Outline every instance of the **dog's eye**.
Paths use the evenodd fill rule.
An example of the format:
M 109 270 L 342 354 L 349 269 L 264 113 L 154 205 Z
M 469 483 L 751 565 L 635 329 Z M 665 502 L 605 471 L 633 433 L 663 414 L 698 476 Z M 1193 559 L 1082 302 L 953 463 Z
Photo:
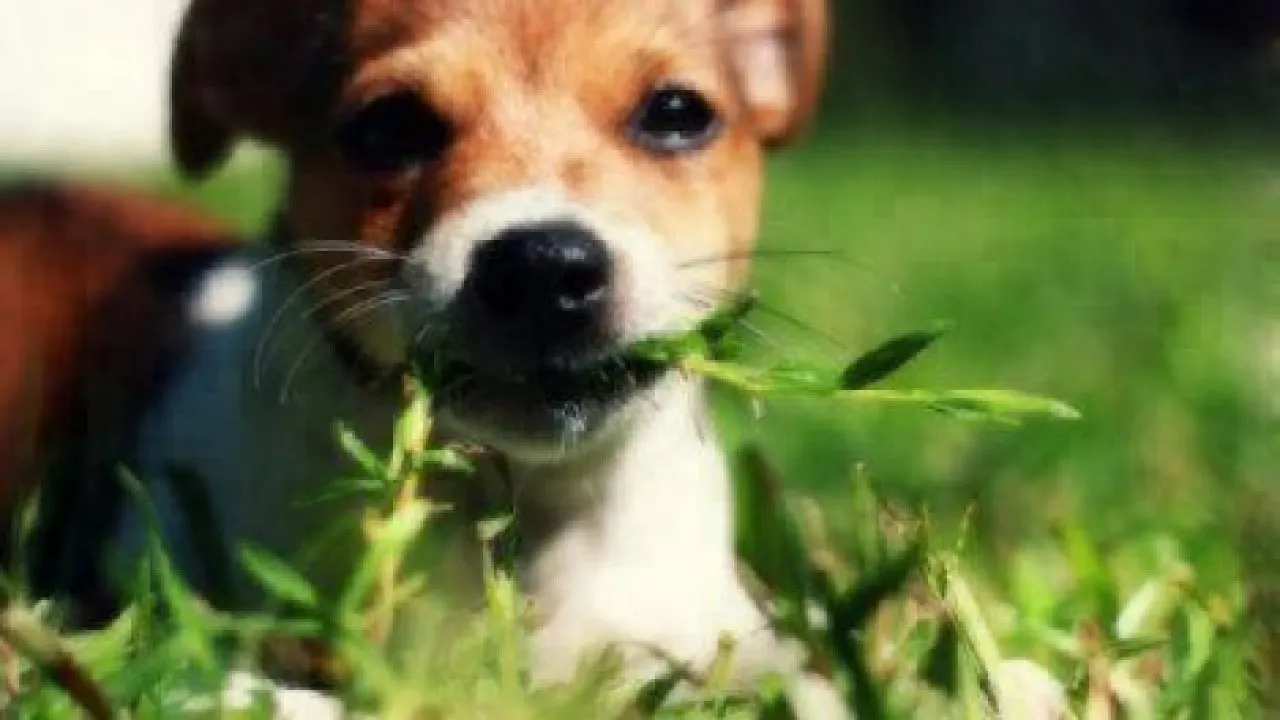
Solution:
M 417 97 L 409 93 L 397 93 L 374 100 L 341 123 L 337 130 L 336 139 L 346 160 L 354 166 L 366 172 L 382 173 L 400 171 L 416 164 L 438 160 L 451 140 L 452 129 L 447 121 L 429 108 Z
M 715 136 L 720 126 L 719 116 L 706 98 L 694 90 L 680 86 L 663 86 L 653 91 L 647 96 L 631 119 L 630 128 L 634 138 L 640 146 L 652 152 L 665 155 L 676 155 L 696 151 L 707 145 Z

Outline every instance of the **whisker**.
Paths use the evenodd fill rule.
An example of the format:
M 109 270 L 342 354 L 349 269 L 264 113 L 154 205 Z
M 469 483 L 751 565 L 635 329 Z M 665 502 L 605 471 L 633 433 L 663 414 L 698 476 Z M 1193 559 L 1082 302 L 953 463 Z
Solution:
M 691 304 L 696 310 L 703 311 L 710 311 L 716 309 L 716 301 L 709 295 L 697 292 L 697 290 L 691 290 L 681 293 L 682 298 Z
M 390 278 L 384 278 L 367 281 L 334 293 L 314 305 L 302 314 L 302 319 L 309 319 L 315 316 L 320 311 L 337 303 L 343 299 L 364 292 L 385 286 L 394 280 Z
M 369 261 L 369 258 L 355 258 L 339 264 L 320 273 L 291 292 L 281 304 L 262 332 L 252 360 L 253 385 L 255 389 L 259 387 L 263 365 L 273 338 L 287 311 L 303 297 L 305 293 L 341 272 L 353 268 L 359 267 L 360 263 Z M 308 312 L 303 317 L 310 317 L 314 310 L 351 293 L 344 291 L 327 299 L 320 305 Z
M 398 261 L 402 262 L 408 260 L 407 256 L 379 248 L 370 247 L 351 242 L 337 241 L 308 243 L 305 247 L 299 247 L 273 254 L 272 256 L 259 261 L 248 268 L 249 272 L 256 272 L 271 266 L 279 264 L 293 258 L 314 254 L 354 253 L 363 255 L 369 260 Z
M 692 268 L 721 263 L 762 259 L 813 258 L 820 257 L 824 258 L 847 259 L 843 250 L 835 249 L 754 249 L 756 250 L 741 251 L 697 257 L 677 263 L 676 267 L 680 269 Z
M 412 346 L 416 348 L 420 346 L 427 337 L 429 333 L 442 328 L 436 321 L 443 317 L 443 313 L 439 311 L 435 311 L 424 320 L 420 328 L 415 334 L 412 341 Z
M 844 250 L 829 248 L 807 249 L 771 249 L 767 248 L 705 256 L 679 262 L 675 266 L 678 271 L 687 270 L 716 264 L 749 261 L 758 259 L 765 260 L 823 258 L 834 260 L 855 269 L 884 284 L 894 295 L 901 296 L 903 292 L 900 284 L 872 266 L 849 256 Z
M 744 319 L 737 322 L 743 330 L 762 343 L 768 346 L 789 360 L 794 360 L 793 354 L 785 348 L 783 344 L 760 328 L 749 321 Z
M 764 302 L 756 298 L 754 308 L 760 312 L 775 318 L 821 341 L 826 345 L 828 350 L 844 354 L 847 349 L 844 342 L 835 336 L 819 329 L 811 324 L 770 304 Z M 723 290 L 700 284 L 696 289 L 709 294 L 723 302 L 731 303 L 741 299 L 744 293 L 730 290 Z
M 405 291 L 390 292 L 352 306 L 335 316 L 331 322 L 337 325 L 345 325 L 365 317 L 382 308 L 398 303 L 405 302 L 412 298 L 412 293 Z M 321 335 L 311 339 L 301 351 L 286 373 L 279 396 L 279 403 L 283 405 L 288 401 L 289 391 L 299 372 L 318 347 L 325 341 L 325 337 Z
M 782 342 L 754 324 L 744 318 L 740 318 L 737 322 L 738 327 L 783 357 L 787 361 L 795 360 L 794 354 L 787 349 Z M 710 311 L 716 309 L 717 303 L 709 297 L 691 292 L 685 294 L 685 298 L 693 304 L 701 311 Z

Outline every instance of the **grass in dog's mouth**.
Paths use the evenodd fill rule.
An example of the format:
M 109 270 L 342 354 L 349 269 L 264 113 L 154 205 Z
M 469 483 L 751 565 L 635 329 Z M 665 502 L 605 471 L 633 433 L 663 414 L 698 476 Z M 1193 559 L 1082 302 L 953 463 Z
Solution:
M 1070 420 L 1080 417 L 1077 410 L 1065 402 L 1019 391 L 1001 389 L 932 390 L 924 389 L 888 389 L 876 387 L 941 339 L 950 325 L 941 322 L 929 330 L 907 333 L 884 342 L 839 368 L 794 364 L 760 366 L 742 363 L 742 346 L 736 329 L 755 307 L 754 295 L 746 295 L 711 315 L 689 332 L 641 341 L 628 350 L 629 357 L 701 376 L 754 397 L 804 396 L 845 402 L 913 405 L 966 419 L 985 419 L 1014 425 L 1026 418 L 1043 417 Z
M 744 363 L 739 326 L 756 307 L 755 295 L 745 294 L 700 321 L 688 331 L 648 337 L 618 349 L 560 360 L 528 369 L 498 373 L 481 371 L 467 362 L 442 352 L 430 358 L 428 365 L 416 371 L 424 385 L 450 397 L 457 389 L 475 385 L 495 386 L 538 397 L 549 404 L 584 401 L 609 403 L 646 388 L 667 372 L 676 371 L 708 379 L 754 397 L 805 396 L 846 402 L 915 405 L 959 417 L 1014 423 L 1036 416 L 1076 420 L 1079 412 L 1064 402 L 1018 391 L 985 389 L 937 391 L 920 389 L 898 390 L 875 387 L 928 349 L 945 334 L 946 324 L 890 339 L 841 367 L 828 368 L 796 364 L 762 366 Z

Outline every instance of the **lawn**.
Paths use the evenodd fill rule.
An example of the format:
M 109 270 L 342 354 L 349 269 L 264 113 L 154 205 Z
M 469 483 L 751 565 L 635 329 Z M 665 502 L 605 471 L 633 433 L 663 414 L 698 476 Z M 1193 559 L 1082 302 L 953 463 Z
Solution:
M 917 409 L 808 400 L 767 400 L 757 409 L 725 392 L 719 405 L 723 431 L 733 446 L 756 445 L 794 498 L 818 499 L 842 564 L 847 590 L 868 589 L 927 534 L 927 557 L 856 623 L 858 662 L 841 660 L 839 643 L 822 640 L 840 668 L 876 698 L 868 705 L 895 717 L 939 712 L 951 694 L 950 714 L 966 716 L 965 681 L 943 671 L 950 632 L 965 655 L 948 666 L 984 676 L 980 633 L 990 630 L 1004 654 L 1030 656 L 1050 668 L 1068 687 L 1081 715 L 1104 719 L 1117 703 L 1132 717 L 1260 717 L 1262 688 L 1280 684 L 1280 645 L 1265 644 L 1280 628 L 1280 488 L 1274 481 L 1280 462 L 1280 326 L 1279 166 L 1280 150 L 1247 138 L 1122 126 L 1051 129 L 972 127 L 831 129 L 773 163 L 762 250 L 753 265 L 763 300 L 749 327 L 761 360 L 839 364 L 893 336 L 946 321 L 950 329 L 939 343 L 885 384 L 889 387 L 1012 388 L 1063 399 L 1082 411 L 1078 421 L 1031 420 L 1020 427 L 962 420 Z M 243 167 L 197 190 L 159 179 L 151 185 L 193 199 L 248 230 L 261 222 L 279 172 Z M 551 700 L 511 690 L 479 659 L 431 706 L 451 717 L 483 696 L 493 717 L 537 716 Z M 91 672 L 101 667 L 109 693 L 130 698 L 119 667 L 85 661 Z M 983 618 L 966 617 L 953 602 L 968 578 Z M 34 714 L 58 704 L 51 689 L 27 697 Z M 797 523 L 812 549 L 814 522 Z

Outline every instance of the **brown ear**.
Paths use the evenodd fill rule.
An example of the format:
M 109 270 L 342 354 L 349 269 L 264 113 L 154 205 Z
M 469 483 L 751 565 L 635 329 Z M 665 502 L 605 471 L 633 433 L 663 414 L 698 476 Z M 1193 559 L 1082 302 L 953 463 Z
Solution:
M 721 0 L 721 16 L 729 63 L 734 72 L 745 107 L 762 140 L 770 147 L 787 143 L 806 127 L 817 107 L 825 75 L 829 43 L 828 0 Z
M 248 137 L 272 143 L 284 141 L 299 132 L 298 119 L 307 115 L 305 103 L 327 80 L 316 65 L 324 42 L 327 15 L 316 6 L 337 5 L 307 0 L 192 0 L 179 31 L 172 61 L 170 81 L 170 134 L 176 161 L 183 172 L 192 177 L 203 177 L 224 162 L 237 138 Z

